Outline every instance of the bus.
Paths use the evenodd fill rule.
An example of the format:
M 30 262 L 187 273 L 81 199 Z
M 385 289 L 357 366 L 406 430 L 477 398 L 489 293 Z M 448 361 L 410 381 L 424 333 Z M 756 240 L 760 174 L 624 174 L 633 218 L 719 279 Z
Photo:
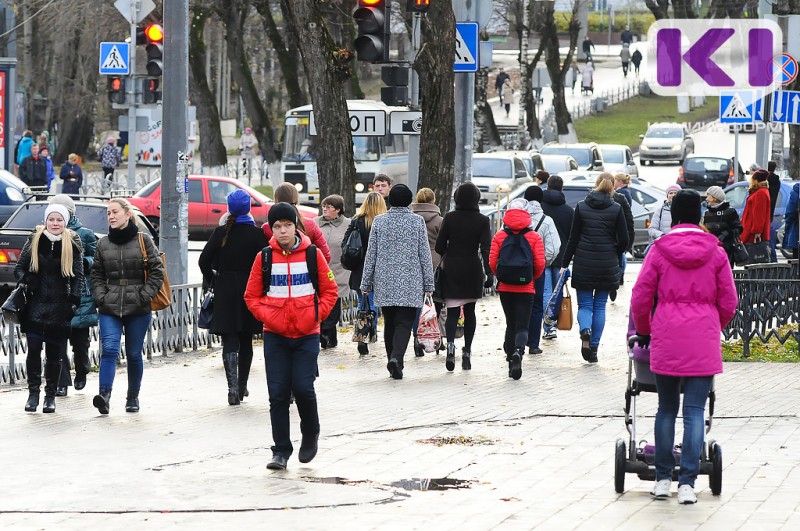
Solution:
M 407 184 L 408 152 L 407 136 L 390 134 L 387 127 L 383 136 L 360 136 L 372 131 L 365 131 L 362 125 L 370 120 L 358 120 L 359 116 L 369 115 L 384 116 L 384 126 L 392 111 L 407 111 L 407 109 L 387 106 L 381 102 L 370 100 L 348 100 L 347 105 L 351 118 L 350 124 L 353 131 L 353 148 L 356 172 L 356 201 L 360 204 L 372 189 L 372 183 L 376 174 L 384 173 L 390 176 L 394 182 Z M 313 134 L 313 105 L 307 105 L 288 110 L 285 116 L 280 177 L 281 181 L 293 184 L 299 192 L 301 204 L 317 206 L 321 202 L 316 159 L 316 144 L 324 140 Z M 375 125 L 374 118 L 370 125 Z

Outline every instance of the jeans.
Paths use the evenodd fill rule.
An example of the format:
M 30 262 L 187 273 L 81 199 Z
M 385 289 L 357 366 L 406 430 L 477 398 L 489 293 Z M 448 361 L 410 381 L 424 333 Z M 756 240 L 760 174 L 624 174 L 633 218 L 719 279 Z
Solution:
M 511 355 L 516 350 L 524 350 L 528 339 L 528 330 L 533 302 L 533 294 L 527 293 L 503 292 L 499 292 L 501 304 L 505 315 L 506 323 L 506 328 L 503 347 L 504 351 L 507 355 Z
M 533 348 L 538 348 L 540 343 L 544 308 L 543 296 L 545 280 L 544 273 L 534 281 L 534 288 L 535 292 L 533 296 L 533 303 L 530 316 L 528 331 L 527 346 Z
M 100 392 L 111 392 L 114 380 L 118 355 L 120 351 L 121 337 L 124 331 L 126 341 L 126 352 L 128 380 L 128 395 L 137 397 L 140 390 L 143 373 L 143 363 L 142 358 L 143 344 L 152 319 L 152 313 L 120 317 L 100 313 L 99 317 L 100 339 L 102 352 L 100 364 L 99 387 Z
M 655 374 L 658 397 L 658 409 L 655 419 L 655 452 L 656 480 L 671 479 L 675 464 L 673 452 L 675 433 L 675 424 L 680 402 L 681 381 L 683 384 L 683 417 L 684 425 L 678 485 L 688 484 L 693 487 L 700 468 L 700 457 L 704 439 L 704 418 L 705 404 L 711 389 L 713 380 L 712 376 L 684 378 Z
M 76 379 L 85 379 L 91 368 L 88 353 L 90 345 L 90 328 L 71 328 L 69 341 L 72 347 L 74 362 Z M 59 387 L 67 387 L 72 385 L 70 359 L 65 348 L 62 358 L 62 369 L 59 383 Z
M 544 280 L 544 284 L 542 292 L 543 311 L 545 310 L 548 303 L 553 292 L 553 288 L 559 277 L 560 268 L 555 266 L 546 266 L 543 274 Z M 556 329 L 555 327 L 544 325 L 544 331 L 549 332 Z
M 618 283 L 622 284 L 626 267 L 627 265 L 627 254 L 628 253 L 625 252 L 621 253 L 620 264 L 620 282 Z
M 777 261 L 777 252 L 776 248 L 777 232 L 777 228 L 770 228 L 770 239 L 771 261 L 775 264 Z
M 290 435 L 290 422 L 289 417 L 290 395 L 294 395 L 300 417 L 300 428 L 303 439 L 310 439 L 316 436 L 320 430 L 317 402 L 314 386 L 317 370 L 317 362 L 320 349 L 319 336 L 314 334 L 298 338 L 290 338 L 269 332 L 264 332 L 264 352 L 270 408 L 270 418 L 274 444 L 271 448 L 273 454 L 289 458 L 293 451 Z
M 367 304 L 369 309 L 375 313 L 376 319 L 378 314 L 378 309 L 376 305 L 375 307 L 374 300 L 374 292 L 370 292 L 368 298 Z M 358 303 L 359 307 L 361 307 L 364 296 L 362 292 L 358 290 L 357 295 Z
M 383 306 L 382 310 L 384 317 L 384 341 L 388 359 L 397 358 L 402 367 L 404 355 L 411 337 L 412 326 L 418 309 L 414 307 L 392 306 Z
M 577 318 L 579 326 L 579 330 L 590 329 L 591 333 L 590 346 L 597 347 L 600 342 L 605 323 L 606 306 L 609 292 L 602 290 L 577 290 L 578 308 L 578 313 Z

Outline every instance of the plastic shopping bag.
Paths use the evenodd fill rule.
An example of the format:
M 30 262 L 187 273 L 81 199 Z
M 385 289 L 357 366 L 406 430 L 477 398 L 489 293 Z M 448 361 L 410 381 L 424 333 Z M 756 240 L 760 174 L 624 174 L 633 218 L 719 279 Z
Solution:
M 435 352 L 439 347 L 441 343 L 441 335 L 437 313 L 431 297 L 426 295 L 423 305 L 417 331 L 417 339 L 420 345 L 424 348 L 425 352 Z
M 561 308 L 561 304 L 563 296 L 563 289 L 570 275 L 569 269 L 565 269 L 563 273 L 559 276 L 558 280 L 553 288 L 552 294 L 547 304 L 543 320 L 547 326 L 556 326 Z

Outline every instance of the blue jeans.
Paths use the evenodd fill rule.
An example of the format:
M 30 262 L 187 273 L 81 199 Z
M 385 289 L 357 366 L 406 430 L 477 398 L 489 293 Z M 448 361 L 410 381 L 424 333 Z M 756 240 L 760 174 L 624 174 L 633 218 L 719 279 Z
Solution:
M 602 290 L 577 290 L 578 308 L 578 313 L 577 318 L 579 326 L 579 330 L 590 329 L 591 335 L 590 346 L 597 347 L 600 342 L 605 323 L 606 306 L 609 292 Z
M 625 252 L 621 253 L 620 266 L 620 282 L 624 276 L 625 271 L 627 263 L 627 254 L 628 253 Z
M 560 268 L 555 266 L 546 266 L 543 274 L 544 282 L 542 294 L 543 302 L 543 311 L 545 310 L 552 294 L 554 285 L 558 280 Z M 544 325 L 544 331 L 547 332 L 555 330 L 555 327 Z
M 540 343 L 544 310 L 543 296 L 545 280 L 543 273 L 534 282 L 534 286 L 533 305 L 531 311 L 528 330 L 527 346 L 531 348 L 538 348 Z
M 142 358 L 143 344 L 152 319 L 152 313 L 120 317 L 100 313 L 99 318 L 100 338 L 102 349 L 99 376 L 99 392 L 111 392 L 113 385 L 121 339 L 123 331 L 126 339 L 126 351 L 128 382 L 128 395 L 138 396 L 143 374 L 143 362 Z
M 705 404 L 711 389 L 713 380 L 713 376 L 684 378 L 655 374 L 658 396 L 658 409 L 655 419 L 655 454 L 656 480 L 671 479 L 675 464 L 673 452 L 674 444 L 676 418 L 680 403 L 681 382 L 683 382 L 683 417 L 684 425 L 680 469 L 678 481 L 679 485 L 687 484 L 693 487 L 700 468 L 700 457 L 704 439 L 704 418 Z
M 271 448 L 274 455 L 280 455 L 288 459 L 293 451 L 290 435 L 289 407 L 291 394 L 294 395 L 300 417 L 300 428 L 303 439 L 311 439 L 319 433 L 320 429 L 314 382 L 317 374 L 317 362 L 320 349 L 319 334 L 314 334 L 298 338 L 289 338 L 265 331 L 264 336 L 264 352 L 270 408 L 271 427 L 274 444 Z

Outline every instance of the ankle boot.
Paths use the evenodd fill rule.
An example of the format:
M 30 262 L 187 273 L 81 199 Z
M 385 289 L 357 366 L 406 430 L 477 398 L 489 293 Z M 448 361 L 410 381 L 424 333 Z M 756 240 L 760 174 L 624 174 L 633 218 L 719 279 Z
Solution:
M 29 396 L 25 406 L 25 412 L 35 412 L 39 404 L 40 394 L 38 390 L 36 391 L 29 391 Z
M 110 400 L 111 390 L 101 390 L 100 393 L 93 398 L 93 406 L 98 409 L 99 413 L 105 415 L 109 413 L 110 407 Z
M 56 408 L 55 396 L 46 395 L 44 399 L 43 406 L 43 410 L 42 408 L 43 413 L 54 413 Z
M 228 385 L 228 405 L 236 405 L 240 404 L 238 385 L 238 352 L 230 352 L 222 354 Z
M 524 353 L 524 347 L 522 348 L 517 348 L 512 355 L 511 359 L 509 362 L 509 376 L 515 380 L 519 380 L 522 374 L 522 357 Z
M 60 359 L 56 360 L 47 360 L 45 366 L 45 400 L 43 406 L 43 412 L 50 413 L 55 412 L 55 398 L 57 395 L 58 386 L 60 377 L 62 364 Z
M 464 349 L 462 349 L 462 370 L 471 370 L 471 351 Z
M 134 413 L 139 411 L 139 406 L 138 393 L 131 393 L 129 392 L 126 399 L 126 403 L 125 410 L 130 413 Z
M 455 346 L 453 342 L 448 342 L 447 346 L 446 365 L 446 369 L 451 372 L 455 369 Z

